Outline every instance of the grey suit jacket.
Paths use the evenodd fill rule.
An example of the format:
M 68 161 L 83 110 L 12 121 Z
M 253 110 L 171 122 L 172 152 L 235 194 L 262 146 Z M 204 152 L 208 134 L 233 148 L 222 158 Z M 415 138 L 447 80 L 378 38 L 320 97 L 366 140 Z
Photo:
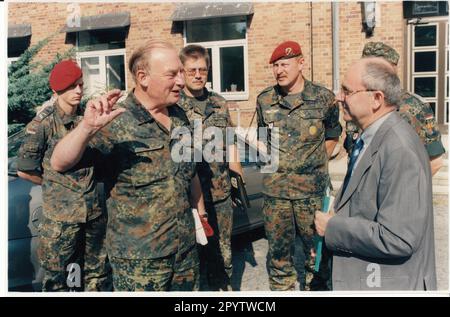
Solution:
M 336 216 L 330 219 L 325 234 L 325 244 L 333 253 L 332 277 L 334 290 L 436 290 L 434 234 L 432 196 L 432 182 L 428 156 L 416 133 L 397 113 L 393 112 L 380 127 L 354 170 L 346 190 L 342 195 L 342 187 L 337 196 L 334 205 Z

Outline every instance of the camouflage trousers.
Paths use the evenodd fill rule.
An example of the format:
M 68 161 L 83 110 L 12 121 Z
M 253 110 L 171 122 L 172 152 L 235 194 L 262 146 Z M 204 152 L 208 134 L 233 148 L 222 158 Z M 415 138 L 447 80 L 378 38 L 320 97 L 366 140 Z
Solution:
M 233 209 L 230 195 L 226 200 L 215 203 L 205 202 L 205 206 L 208 213 L 208 221 L 214 231 L 214 236 L 210 237 L 206 246 L 199 246 L 200 252 L 201 267 L 205 269 L 210 290 L 231 290 L 231 277 L 233 269 L 232 265 L 231 236 L 233 224 Z
M 191 249 L 183 253 L 174 254 L 166 257 L 155 259 L 124 259 L 115 257 L 111 257 L 111 262 L 113 269 L 113 282 L 115 291 L 197 291 L 199 288 L 199 266 L 198 255 L 196 247 L 192 247 Z
M 269 248 L 268 260 L 270 289 L 283 291 L 294 290 L 296 281 L 299 280 L 301 289 L 306 290 L 330 290 L 330 255 L 328 250 L 323 246 L 321 266 L 318 273 L 314 273 L 314 260 L 311 256 L 311 249 L 314 245 L 313 241 L 314 235 L 314 213 L 321 208 L 321 197 L 314 197 L 305 199 L 293 200 L 276 198 L 265 196 L 263 208 L 265 232 L 268 240 Z M 294 257 L 296 233 L 299 235 L 303 243 L 305 278 L 301 280 L 298 279 L 298 275 L 294 265 L 293 255 Z
M 38 256 L 41 266 L 44 270 L 44 275 L 42 289 L 44 291 L 112 291 L 112 274 L 105 247 L 105 236 L 107 219 L 106 215 L 101 215 L 95 219 L 91 220 L 86 223 L 70 224 L 60 222 L 56 222 L 46 218 L 39 224 L 39 236 L 40 240 L 38 250 Z

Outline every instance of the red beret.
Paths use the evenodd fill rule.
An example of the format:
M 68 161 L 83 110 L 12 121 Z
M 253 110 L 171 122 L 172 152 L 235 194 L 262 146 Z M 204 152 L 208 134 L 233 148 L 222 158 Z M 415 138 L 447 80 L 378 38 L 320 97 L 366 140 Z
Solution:
M 286 41 L 277 46 L 273 52 L 270 59 L 269 63 L 271 64 L 275 62 L 280 59 L 287 59 L 295 57 L 302 55 L 301 47 L 300 46 L 297 42 L 291 41 Z
M 55 92 L 61 91 L 67 88 L 77 81 L 82 75 L 82 71 L 76 62 L 72 60 L 64 60 L 55 65 L 49 76 L 49 84 L 52 90 L 57 91 Z

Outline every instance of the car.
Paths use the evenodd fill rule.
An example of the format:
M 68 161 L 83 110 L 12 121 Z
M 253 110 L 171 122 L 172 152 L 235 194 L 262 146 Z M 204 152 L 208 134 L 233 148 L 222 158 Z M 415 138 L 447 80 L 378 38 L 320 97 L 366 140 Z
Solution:
M 38 226 L 43 217 L 42 208 L 42 190 L 40 186 L 17 177 L 17 154 L 26 132 L 22 130 L 8 138 L 8 287 L 9 291 L 40 291 L 43 274 L 43 270 L 40 266 L 37 256 L 37 247 L 39 242 L 38 233 Z M 263 196 L 261 192 L 262 178 L 260 171 L 261 164 L 257 162 L 256 151 L 253 146 L 245 142 L 245 157 L 242 162 L 247 193 L 250 201 L 250 208 L 245 211 L 235 207 L 233 218 L 233 235 L 241 234 L 257 228 L 263 226 L 262 208 Z M 99 183 L 99 190 L 104 199 L 103 184 Z

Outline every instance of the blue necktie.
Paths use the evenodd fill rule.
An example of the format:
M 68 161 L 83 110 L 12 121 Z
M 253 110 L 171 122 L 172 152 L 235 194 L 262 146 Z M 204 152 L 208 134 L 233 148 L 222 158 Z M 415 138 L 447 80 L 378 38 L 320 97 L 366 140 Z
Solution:
M 349 182 L 350 178 L 352 174 L 353 168 L 362 149 L 364 145 L 363 139 L 359 138 L 358 138 L 355 143 L 348 163 L 348 167 L 344 182 L 342 193 L 343 194 L 344 193 Z

